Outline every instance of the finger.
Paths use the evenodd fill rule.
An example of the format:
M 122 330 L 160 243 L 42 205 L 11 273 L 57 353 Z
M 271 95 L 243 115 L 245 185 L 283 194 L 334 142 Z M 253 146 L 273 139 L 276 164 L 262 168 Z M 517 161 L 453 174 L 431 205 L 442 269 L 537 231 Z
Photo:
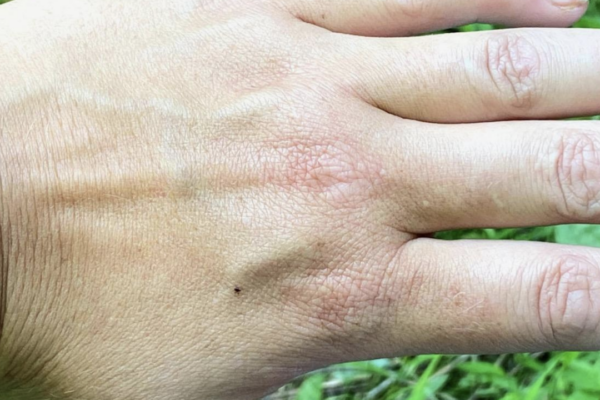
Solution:
M 600 251 L 587 248 L 538 243 L 479 241 L 464 241 L 446 242 L 433 239 L 417 239 L 406 244 L 391 262 L 386 258 L 376 274 L 384 274 L 387 278 L 379 278 L 379 297 L 388 297 L 388 302 L 380 302 L 363 317 L 365 329 L 378 328 L 370 333 L 371 353 L 352 356 L 376 357 L 410 353 L 496 353 L 557 350 L 598 350 L 600 346 Z M 372 324 L 372 315 L 380 318 L 379 324 Z
M 416 38 L 394 39 L 351 38 L 350 52 L 340 57 L 340 68 L 345 68 L 344 73 L 339 75 L 346 85 L 368 102 L 392 114 L 423 121 L 453 123 L 528 118 L 555 118 L 600 113 L 600 75 L 597 67 L 600 63 L 600 31 L 581 29 L 562 30 L 554 29 L 518 30 L 442 35 Z
M 514 227 L 572 223 L 600 223 L 600 121 L 526 121 L 455 125 L 438 125 L 401 121 L 387 131 L 374 136 L 378 153 L 382 154 L 387 174 L 387 182 L 382 190 L 386 192 L 379 204 L 392 225 L 414 233 L 432 232 L 446 229 L 488 227 Z
M 567 26 L 573 23 L 584 13 L 588 3 L 584 0 L 509 0 L 500 2 L 492 0 L 461 0 L 447 1 L 425 0 L 330 0 L 326 1 L 316 0 L 307 1 L 299 0 L 286 4 L 296 16 L 304 21 L 338 32 L 369 36 L 395 36 L 408 35 L 447 28 L 471 22 L 482 21 L 512 26 Z

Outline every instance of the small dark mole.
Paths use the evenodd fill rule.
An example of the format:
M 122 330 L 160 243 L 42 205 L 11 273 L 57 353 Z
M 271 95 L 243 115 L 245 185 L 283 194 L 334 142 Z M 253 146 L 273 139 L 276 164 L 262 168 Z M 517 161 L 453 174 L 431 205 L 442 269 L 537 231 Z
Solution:
M 325 13 L 324 12 L 321 16 L 321 17 L 324 21 L 327 17 Z
M 240 294 L 242 290 L 239 286 L 235 286 L 234 290 L 235 294 Z

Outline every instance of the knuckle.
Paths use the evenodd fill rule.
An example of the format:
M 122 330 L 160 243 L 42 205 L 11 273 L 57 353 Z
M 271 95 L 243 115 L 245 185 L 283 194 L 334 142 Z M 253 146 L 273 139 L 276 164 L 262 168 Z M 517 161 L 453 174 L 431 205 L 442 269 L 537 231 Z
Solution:
M 392 7 L 396 8 L 390 13 L 388 15 L 400 15 L 412 18 L 421 18 L 427 14 L 429 7 L 433 6 L 437 2 L 431 2 L 420 0 L 401 0 L 401 1 L 386 3 L 387 7 Z
M 488 78 L 498 93 L 501 100 L 510 111 L 524 111 L 534 108 L 540 98 L 542 85 L 540 85 L 541 76 L 541 62 L 542 58 L 539 50 L 524 36 L 513 33 L 508 34 L 504 33 L 493 35 L 486 39 L 484 56 L 485 70 Z
M 331 104 L 324 104 L 317 93 L 297 89 L 284 96 L 278 96 L 266 106 L 263 102 L 260 110 L 248 114 L 248 107 L 241 107 L 242 113 L 236 116 L 237 124 L 243 124 L 247 135 L 255 131 L 257 150 L 255 160 L 251 162 L 258 169 L 260 185 L 274 186 L 287 192 L 292 192 L 312 200 L 318 198 L 329 204 L 353 209 L 362 206 L 364 202 L 374 197 L 377 184 L 385 173 L 382 162 L 374 153 L 356 134 L 359 129 Z
M 550 146 L 550 164 L 548 169 L 550 173 L 550 186 L 555 193 L 557 213 L 570 220 L 574 219 L 583 221 L 598 216 L 600 212 L 600 181 L 600 171 L 598 171 L 600 164 L 600 140 L 592 133 L 578 131 L 558 135 L 552 142 Z
M 350 140 L 343 138 L 328 137 L 324 138 L 312 137 L 294 137 L 294 138 L 278 140 L 271 144 L 276 156 L 274 165 L 269 169 L 271 174 L 269 181 L 289 189 L 318 196 L 337 205 L 349 205 L 362 203 L 375 185 L 374 182 L 380 174 L 380 166 L 360 149 L 358 145 Z
M 568 349 L 586 343 L 587 339 L 593 339 L 600 325 L 600 270 L 597 264 L 587 257 L 569 255 L 559 257 L 551 262 L 550 266 L 541 275 L 538 288 L 539 292 L 537 304 L 540 327 L 543 335 L 550 344 L 558 348 Z
M 381 250 L 380 256 L 385 258 L 383 263 L 375 265 L 371 259 L 371 249 L 362 251 L 340 252 L 338 247 L 346 245 L 342 240 L 317 240 L 303 251 L 309 250 L 299 259 L 294 255 L 294 265 L 286 265 L 287 273 L 275 273 L 276 284 L 280 291 L 275 300 L 280 307 L 281 312 L 286 314 L 285 320 L 290 320 L 289 315 L 297 316 L 291 321 L 304 320 L 306 325 L 302 328 L 302 335 L 308 335 L 314 343 L 336 343 L 336 350 L 327 346 L 327 352 L 347 349 L 358 344 L 378 345 L 377 332 L 389 332 L 389 328 L 394 325 L 396 312 L 398 292 L 407 284 L 400 279 L 399 274 L 403 274 L 396 264 L 401 256 L 401 252 L 396 245 Z M 411 284 L 417 286 L 421 284 L 419 278 L 415 278 Z M 306 326 L 311 326 L 310 330 L 304 330 Z
M 363 338 L 385 328 L 389 322 L 390 311 L 394 306 L 394 295 L 400 282 L 395 274 L 399 271 L 393 264 L 402 252 L 398 250 L 391 250 L 386 256 L 390 261 L 391 268 L 376 267 L 371 264 L 366 255 L 353 255 L 357 260 L 355 265 L 348 265 L 344 268 L 324 269 L 315 274 L 307 283 L 307 287 L 303 292 L 308 295 L 305 303 L 310 305 L 310 312 L 311 318 L 321 329 L 319 331 L 336 336 L 334 337 L 352 339 Z
M 294 194 L 314 205 L 324 205 L 328 209 L 354 211 L 371 203 L 378 195 L 379 186 L 385 175 L 384 163 L 356 133 L 361 130 L 332 104 L 325 104 L 317 92 L 296 88 L 283 93 L 279 90 L 264 91 L 259 95 L 248 96 L 235 104 L 219 110 L 213 123 L 220 136 L 214 141 L 228 144 L 224 154 L 236 154 L 244 174 L 248 175 L 256 185 L 272 187 L 281 192 Z M 230 170 L 217 173 L 231 176 Z

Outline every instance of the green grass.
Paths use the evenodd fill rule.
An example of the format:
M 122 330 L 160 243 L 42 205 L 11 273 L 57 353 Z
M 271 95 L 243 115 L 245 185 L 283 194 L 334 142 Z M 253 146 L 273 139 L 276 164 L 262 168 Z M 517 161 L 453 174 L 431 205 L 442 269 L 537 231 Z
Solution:
M 451 356 L 429 355 L 413 357 L 402 357 L 364 362 L 357 362 L 333 366 L 297 379 L 266 399 L 273 400 L 484 400 L 600 400 L 600 353 L 590 352 L 555 352 L 531 354 L 508 354 L 496 356 L 479 356 L 473 355 Z M 539 227 L 520 229 L 485 229 L 442 232 L 436 236 L 448 240 L 465 239 L 486 239 L 523 240 L 577 244 L 600 247 L 600 227 L 591 225 L 566 225 L 555 227 Z M 587 15 L 575 25 L 581 28 L 600 28 L 600 0 L 592 0 Z M 454 29 L 464 32 L 497 28 L 487 24 L 474 24 Z
M 358 362 L 334 366 L 298 379 L 267 399 L 312 400 L 328 399 L 345 400 L 392 400 L 403 399 L 414 400 L 437 399 L 443 400 L 490 399 L 515 400 L 570 399 L 577 400 L 600 399 L 600 355 L 596 353 L 559 352 L 555 353 L 521 354 L 493 356 L 448 356 L 432 355 L 396 358 L 366 362 Z

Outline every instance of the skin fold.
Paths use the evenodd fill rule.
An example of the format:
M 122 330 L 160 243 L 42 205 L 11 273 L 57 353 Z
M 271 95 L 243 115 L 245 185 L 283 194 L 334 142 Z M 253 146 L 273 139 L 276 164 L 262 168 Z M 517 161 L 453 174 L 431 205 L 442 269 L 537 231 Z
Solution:
M 425 353 L 490 353 L 523 351 L 600 349 L 600 252 L 596 249 L 535 243 L 437 241 L 430 234 L 443 229 L 600 222 L 600 126 L 597 121 L 551 121 L 558 118 L 600 113 L 600 31 L 565 29 L 583 14 L 587 3 L 543 0 L 326 0 L 18 0 L 0 7 L 0 195 L 1 288 L 0 397 L 4 399 L 152 400 L 257 399 L 301 374 L 336 362 Z M 498 32 L 414 36 L 476 20 L 516 27 Z

